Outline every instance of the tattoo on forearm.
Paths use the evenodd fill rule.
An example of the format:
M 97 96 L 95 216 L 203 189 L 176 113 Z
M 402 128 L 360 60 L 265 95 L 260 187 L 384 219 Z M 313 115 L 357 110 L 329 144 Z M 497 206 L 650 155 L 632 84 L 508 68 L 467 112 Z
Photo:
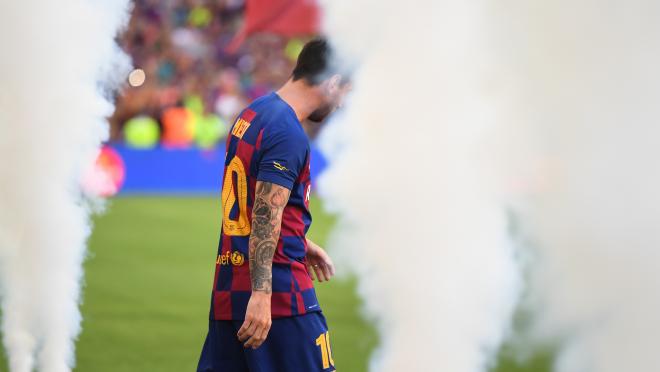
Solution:
M 252 230 L 249 242 L 249 255 L 250 273 L 252 284 L 252 290 L 272 293 L 272 261 L 280 234 L 282 214 L 288 201 L 290 190 L 267 182 L 258 182 L 252 214 Z

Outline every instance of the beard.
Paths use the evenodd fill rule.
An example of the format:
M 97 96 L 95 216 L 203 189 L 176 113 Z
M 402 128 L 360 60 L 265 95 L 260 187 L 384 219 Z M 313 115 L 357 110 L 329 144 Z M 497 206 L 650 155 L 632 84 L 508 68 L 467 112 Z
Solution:
M 332 105 L 328 104 L 320 107 L 315 110 L 308 116 L 308 120 L 317 124 L 322 122 L 334 111 L 334 107 Z

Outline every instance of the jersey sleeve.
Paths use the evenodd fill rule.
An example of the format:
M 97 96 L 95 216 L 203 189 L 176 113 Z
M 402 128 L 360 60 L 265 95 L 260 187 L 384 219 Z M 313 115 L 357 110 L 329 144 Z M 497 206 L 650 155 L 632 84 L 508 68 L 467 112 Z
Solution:
M 301 171 L 305 163 L 307 152 L 307 140 L 302 138 L 300 134 L 290 130 L 286 130 L 279 128 L 268 131 L 269 128 L 264 131 L 262 142 L 262 150 L 257 179 L 258 181 L 269 182 L 279 185 L 291 190 Z

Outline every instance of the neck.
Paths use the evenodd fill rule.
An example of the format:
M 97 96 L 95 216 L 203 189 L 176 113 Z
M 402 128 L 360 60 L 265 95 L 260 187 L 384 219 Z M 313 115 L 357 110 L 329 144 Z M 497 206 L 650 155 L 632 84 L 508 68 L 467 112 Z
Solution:
M 290 79 L 289 81 L 276 92 L 280 98 L 286 102 L 294 111 L 299 121 L 302 122 L 318 107 L 320 103 L 314 88 L 310 86 L 303 80 L 294 81 Z

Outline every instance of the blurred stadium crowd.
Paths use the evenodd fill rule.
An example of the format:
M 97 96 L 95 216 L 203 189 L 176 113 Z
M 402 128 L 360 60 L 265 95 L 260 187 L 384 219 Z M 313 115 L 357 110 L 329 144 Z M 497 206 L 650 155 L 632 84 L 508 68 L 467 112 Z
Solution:
M 245 0 L 136 0 L 128 29 L 120 36 L 120 42 L 126 52 L 132 57 L 135 68 L 144 71 L 144 81 L 131 82 L 117 99 L 117 110 L 111 118 L 111 142 L 125 141 L 130 147 L 149 148 L 159 144 L 172 148 L 184 148 L 194 146 L 205 148 L 212 147 L 226 135 L 228 125 L 242 108 L 253 99 L 277 87 L 287 79 L 302 45 L 311 35 L 293 38 L 271 33 L 260 33 L 252 35 L 240 43 L 233 42 L 243 26 L 246 6 Z

